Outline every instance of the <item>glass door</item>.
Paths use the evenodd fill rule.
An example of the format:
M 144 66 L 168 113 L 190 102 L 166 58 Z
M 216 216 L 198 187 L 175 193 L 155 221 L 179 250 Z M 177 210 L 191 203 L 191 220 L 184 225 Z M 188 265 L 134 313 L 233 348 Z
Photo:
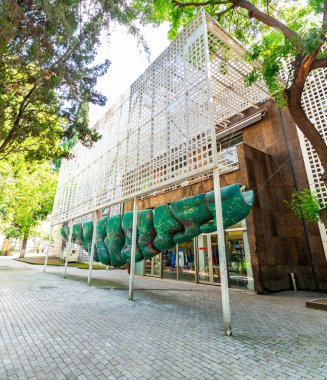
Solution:
M 145 267 L 144 274 L 150 276 L 161 277 L 161 253 L 157 255 L 150 259 L 146 259 L 145 262 Z
M 198 238 L 197 250 L 198 252 L 197 258 L 198 268 L 198 282 L 201 283 L 211 283 L 211 258 L 210 235 L 199 235 Z
M 213 283 L 215 284 L 220 283 L 220 271 L 219 264 L 218 245 L 218 241 L 217 234 L 211 234 L 213 235 L 209 235 L 211 248 L 212 263 L 213 279 Z
M 177 249 L 178 254 L 177 257 L 178 276 L 178 280 L 195 282 L 195 268 L 194 251 L 195 253 L 194 246 L 194 239 L 193 239 L 186 242 L 178 244 Z
M 177 266 L 176 257 L 177 247 L 173 247 L 175 249 L 167 250 L 161 254 L 162 256 L 162 277 L 166 279 L 172 279 L 176 280 L 177 278 Z

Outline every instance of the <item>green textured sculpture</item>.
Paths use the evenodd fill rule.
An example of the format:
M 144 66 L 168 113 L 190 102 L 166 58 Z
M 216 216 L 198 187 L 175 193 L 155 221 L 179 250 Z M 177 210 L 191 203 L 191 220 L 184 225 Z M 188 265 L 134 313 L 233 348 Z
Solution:
M 184 232 L 177 232 L 174 237 L 175 244 L 185 242 L 197 236 L 201 233 L 200 227 L 203 223 L 207 222 L 212 219 L 212 215 L 206 203 L 204 194 L 201 194 L 194 196 L 171 203 L 170 207 L 174 217 L 184 226 Z
M 152 210 L 143 210 L 138 213 L 138 220 L 137 224 L 138 234 L 138 244 L 142 254 L 145 259 L 149 259 L 155 256 L 161 252 L 157 249 L 154 245 L 154 239 L 156 236 L 156 232 L 154 228 L 153 219 L 153 214 Z
M 154 226 L 157 235 L 154 240 L 154 244 L 157 249 L 161 251 L 167 250 L 175 246 L 174 235 L 178 232 L 182 232 L 184 229 L 183 225 L 177 220 L 174 218 L 169 206 L 165 204 L 155 207 L 153 212 L 154 216 L 153 218 Z
M 87 221 L 83 223 L 83 235 L 85 240 L 83 243 L 83 249 L 89 253 L 90 255 L 91 251 L 92 242 L 93 232 L 93 221 Z M 97 250 L 96 245 L 94 246 L 93 259 L 94 261 L 98 262 L 100 261 Z
M 96 244 L 97 252 L 99 259 L 100 262 L 108 266 L 111 265 L 111 261 L 108 250 L 104 242 L 104 238 L 105 239 L 107 234 L 106 229 L 107 221 L 108 217 L 105 217 L 98 220 L 97 225 L 97 233 Z
M 67 226 L 62 227 L 64 228 L 65 233 L 67 237 L 67 242 L 69 238 L 70 228 Z
M 253 192 L 249 191 L 244 193 L 241 193 L 239 185 L 235 184 L 228 186 L 221 189 L 222 212 L 223 216 L 223 224 L 225 229 L 235 224 L 241 220 L 245 218 L 250 211 L 253 204 Z M 217 231 L 215 200 L 214 191 L 206 193 L 205 198 L 209 209 L 212 215 L 211 219 L 214 218 L 213 220 L 208 223 L 203 224 L 200 229 L 202 233 L 211 233 Z
M 87 221 L 83 223 L 83 235 L 85 240 L 87 244 L 91 244 L 92 243 L 93 227 L 93 222 L 91 221 Z
M 124 261 L 121 257 L 121 251 L 124 246 L 125 240 L 124 232 L 122 228 L 121 221 L 121 215 L 116 215 L 108 218 L 106 228 L 107 236 L 104 240 L 106 246 L 108 250 L 111 262 L 113 267 L 119 267 L 126 263 Z
M 169 205 L 160 205 L 151 210 L 138 211 L 137 239 L 135 260 L 136 262 L 153 257 L 162 251 L 172 248 L 175 244 L 187 241 L 203 233 L 209 233 L 217 231 L 214 190 L 205 194 L 201 194 L 174 202 Z M 97 224 L 97 232 L 94 256 L 94 261 L 100 261 L 104 264 L 119 267 L 130 262 L 131 256 L 133 212 L 124 213 L 123 221 L 121 215 L 100 219 Z M 245 218 L 251 210 L 254 196 L 253 191 L 241 192 L 239 185 L 234 184 L 221 189 L 223 219 L 224 229 L 231 226 Z M 79 224 L 74 224 L 72 234 L 77 244 L 81 245 L 89 253 L 92 242 L 93 228 L 93 221 L 83 223 L 83 227 Z M 67 226 L 61 228 L 60 232 L 64 240 L 68 240 L 69 230 Z
M 68 241 L 68 238 L 66 234 L 65 227 L 61 227 L 60 229 L 60 233 L 64 241 Z
M 131 256 L 132 238 L 133 215 L 133 212 L 128 212 L 123 215 L 123 219 L 122 226 L 124 231 L 125 239 L 125 243 L 123 248 L 121 252 L 121 256 L 122 260 L 126 263 L 130 263 Z M 135 258 L 136 262 L 141 261 L 143 260 L 143 256 L 139 246 L 138 243 L 138 239 L 139 235 L 137 231 L 136 249 L 135 254 Z
M 100 262 L 100 260 L 97 249 L 96 244 L 94 247 L 93 260 L 97 262 Z
M 82 246 L 83 243 L 85 239 L 84 238 L 82 226 L 81 224 L 75 224 L 72 226 L 73 230 L 72 233 L 74 234 L 76 243 L 77 244 L 81 246 Z

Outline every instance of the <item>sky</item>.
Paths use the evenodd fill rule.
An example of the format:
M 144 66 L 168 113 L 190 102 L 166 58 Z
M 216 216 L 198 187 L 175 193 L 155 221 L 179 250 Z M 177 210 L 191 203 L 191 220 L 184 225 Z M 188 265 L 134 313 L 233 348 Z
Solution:
M 128 34 L 125 28 L 118 26 L 114 28 L 109 42 L 103 37 L 101 46 L 98 51 L 98 62 L 102 61 L 107 58 L 112 62 L 106 75 L 98 79 L 98 81 L 96 89 L 108 97 L 106 106 L 102 107 L 90 104 L 89 119 L 91 127 L 101 118 L 111 105 L 116 103 L 119 99 L 120 95 L 124 93 L 129 87 L 146 69 L 153 60 L 168 46 L 170 42 L 167 37 L 169 26 L 167 23 L 155 28 L 148 26 L 140 28 L 145 40 L 150 48 L 151 57 L 149 62 L 148 57 L 140 45 L 138 48 L 136 38 Z

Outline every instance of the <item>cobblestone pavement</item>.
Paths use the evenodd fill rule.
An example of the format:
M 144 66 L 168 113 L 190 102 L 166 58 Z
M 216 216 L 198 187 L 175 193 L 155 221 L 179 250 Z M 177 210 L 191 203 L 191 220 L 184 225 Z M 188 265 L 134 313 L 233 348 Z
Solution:
M 90 287 L 82 283 L 59 277 L 53 274 L 63 269 L 49 269 L 49 273 L 42 273 L 39 267 L 35 267 L 0 257 L 0 380 L 11 379 L 230 379 L 327 379 L 327 312 L 305 308 L 305 301 L 322 295 L 304 292 L 296 293 L 287 292 L 263 297 L 246 291 L 231 290 L 233 337 L 229 338 L 222 334 L 223 325 L 219 286 L 215 287 L 136 277 L 137 288 L 134 302 L 128 301 L 126 285 L 128 278 L 125 272 L 94 271 L 95 275 L 114 279 L 120 286 L 113 288 Z

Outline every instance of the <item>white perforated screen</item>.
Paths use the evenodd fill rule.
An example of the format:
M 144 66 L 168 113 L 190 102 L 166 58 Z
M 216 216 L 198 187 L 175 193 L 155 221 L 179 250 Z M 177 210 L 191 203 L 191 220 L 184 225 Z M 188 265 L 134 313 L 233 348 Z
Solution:
M 77 217 L 93 210 L 98 210 L 137 196 L 141 196 L 211 170 L 214 166 L 214 159 L 216 152 L 215 125 L 228 125 L 228 118 L 269 97 L 262 83 L 249 88 L 244 86 L 244 77 L 254 67 L 243 59 L 245 50 L 210 17 L 200 13 L 132 85 L 129 89 L 95 126 L 103 137 L 90 150 L 78 143 L 73 152 L 75 157 L 62 163 L 53 213 L 53 224 Z

